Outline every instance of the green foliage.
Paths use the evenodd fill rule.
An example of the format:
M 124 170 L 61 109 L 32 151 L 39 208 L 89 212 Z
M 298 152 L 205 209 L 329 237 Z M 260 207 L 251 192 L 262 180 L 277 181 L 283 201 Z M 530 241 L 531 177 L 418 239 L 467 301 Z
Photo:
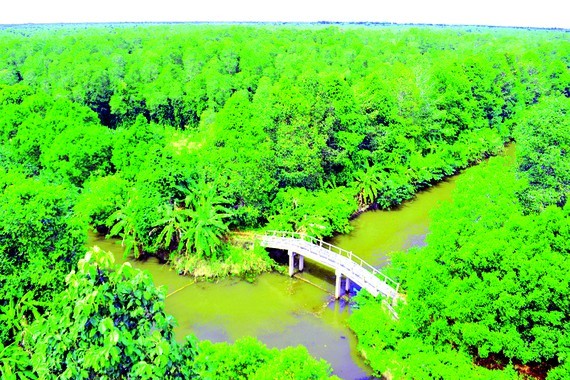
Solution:
M 113 226 L 122 220 L 113 232 L 124 235 L 131 252 L 156 254 L 164 258 L 183 250 L 207 257 L 217 257 L 225 227 L 243 229 L 270 226 L 325 236 L 347 231 L 346 219 L 360 207 L 394 208 L 419 190 L 495 153 L 511 138 L 513 122 L 522 109 L 549 97 L 567 96 L 567 47 L 560 32 L 469 28 L 335 28 L 307 27 L 288 28 L 179 25 L 139 25 L 16 29 L 6 28 L 0 31 L 0 114 L 0 166 L 86 189 L 82 193 L 80 211 L 98 227 L 106 217 Z M 133 193 L 121 202 L 91 196 L 100 178 L 117 175 Z M 209 189 L 191 189 L 199 181 L 213 185 L 215 196 L 220 196 L 227 211 L 207 212 Z M 193 192 L 195 204 L 185 203 L 185 187 Z M 201 224 L 190 225 L 201 217 L 208 225 L 190 237 Z M 537 196 L 528 193 L 529 202 L 541 206 Z M 560 187 L 553 184 L 551 198 Z M 541 164 L 523 163 L 539 169 Z
M 204 341 L 200 343 L 200 353 L 196 359 L 195 366 L 196 370 L 200 377 L 204 378 L 221 379 L 251 379 L 258 370 L 258 368 L 270 359 L 271 353 L 264 344 L 253 338 L 246 338 L 236 341 L 236 344 L 220 343 L 214 344 L 208 341 Z
M 31 368 L 30 355 L 30 351 L 23 348 L 22 340 L 25 335 L 25 330 L 32 321 L 41 319 L 41 312 L 46 309 L 49 303 L 34 301 L 35 292 L 29 291 L 22 297 L 16 301 L 14 298 L 10 299 L 7 304 L 0 306 L 0 323 L 3 327 L 3 342 L 0 342 L 0 376 L 4 379 L 33 379 L 38 378 Z
M 225 200 L 217 195 L 214 188 L 210 185 L 199 183 L 191 190 L 180 188 L 179 192 L 187 194 L 183 201 L 172 200 L 173 204 L 163 199 L 159 191 L 151 185 L 138 189 L 133 187 L 128 195 L 128 201 L 107 219 L 107 223 L 110 227 L 109 235 L 122 237 L 126 255 L 132 251 L 136 257 L 143 253 L 150 253 L 161 252 L 165 253 L 164 258 L 168 260 L 170 252 L 187 255 L 194 255 L 215 261 L 222 251 L 224 235 L 229 231 L 225 219 L 231 216 L 228 209 L 224 206 Z
M 330 366 L 323 360 L 318 361 L 310 356 L 305 347 L 289 347 L 280 351 L 276 349 L 268 349 L 264 344 L 253 338 L 243 338 L 233 344 L 223 343 L 214 344 L 208 341 L 200 342 L 200 351 L 195 363 L 196 372 L 201 378 L 212 379 L 295 379 L 330 379 L 331 371 Z
M 517 140 L 521 142 L 516 146 L 519 170 L 527 179 L 530 185 L 521 196 L 521 201 L 529 211 L 541 211 L 549 205 L 557 205 L 561 207 L 566 204 L 570 193 L 570 160 L 568 156 L 570 151 L 570 99 L 566 97 L 551 97 L 541 99 L 541 101 L 521 114 L 517 121 Z
M 314 379 L 339 379 L 335 376 L 331 376 L 331 366 L 322 359 L 318 360 L 314 359 L 302 345 L 295 347 L 288 347 L 280 351 L 272 358 L 258 369 L 253 378 L 258 380 L 267 379 Z
M 408 317 L 408 310 L 404 307 L 398 308 L 400 320 L 395 320 L 392 315 L 383 304 L 383 300 L 373 298 L 366 292 L 359 292 L 356 301 L 357 309 L 350 318 L 349 323 L 351 328 L 358 337 L 358 348 L 372 368 L 377 376 L 384 376 L 399 379 L 412 379 L 425 378 L 448 379 L 464 378 L 475 379 L 517 379 L 514 369 L 510 368 L 501 371 L 489 370 L 475 366 L 469 352 L 459 350 L 449 345 L 436 345 L 427 342 L 419 335 L 413 320 Z
M 550 370 L 548 374 L 548 380 L 560 380 L 568 378 L 570 375 L 570 365 L 568 361 L 569 360 L 565 360 L 563 364 L 556 367 Z
M 128 180 L 134 180 L 138 174 L 147 170 L 151 172 L 155 172 L 157 159 L 149 152 L 160 152 L 164 146 L 165 133 L 164 128 L 153 123 L 149 124 L 144 117 L 139 116 L 134 123 L 119 128 L 115 131 L 114 135 L 111 160 L 116 169 L 122 173 L 124 178 Z M 157 157 L 160 159 L 161 155 Z
M 54 295 L 63 289 L 65 277 L 74 266 L 84 251 L 85 227 L 74 218 L 72 208 L 74 195 L 62 186 L 47 184 L 37 179 L 27 179 L 20 175 L 3 172 L 0 181 L 0 214 L 4 216 L 0 228 L 0 307 L 6 317 L 18 310 L 22 310 L 20 305 L 26 304 L 32 299 L 39 302 L 38 306 L 51 300 Z M 26 318 L 34 319 L 33 309 L 27 308 L 25 314 L 7 323 L 0 333 L 1 342 L 11 342 L 19 328 L 19 324 L 26 323 Z
M 273 260 L 269 258 L 265 249 L 257 244 L 251 249 L 248 247 L 252 240 L 248 239 L 245 245 L 242 241 L 241 247 L 239 241 L 233 241 L 229 244 L 224 245 L 216 261 L 199 257 L 195 255 L 180 255 L 172 259 L 172 264 L 174 268 L 178 273 L 192 276 L 204 279 L 216 279 L 228 277 L 228 275 L 240 277 L 253 283 L 259 274 L 278 268 L 276 264 Z
M 108 131 L 98 125 L 96 114 L 84 106 L 65 99 L 53 98 L 42 93 L 34 93 L 29 88 L 18 85 L 10 87 L 1 87 L 0 111 L 3 116 L 0 120 L 0 140 L 8 152 L 7 163 L 9 167 L 18 166 L 24 168 L 27 173 L 37 176 L 44 169 L 52 173 L 61 174 L 64 180 L 68 180 L 77 185 L 81 184 L 89 175 L 108 172 L 110 168 L 108 163 L 110 156 Z
M 45 148 L 40 161 L 47 173 L 53 173 L 76 186 L 81 187 L 86 179 L 91 177 L 96 178 L 104 176 L 113 172 L 111 161 L 111 133 L 107 128 L 98 125 L 94 125 L 87 128 L 70 127 L 64 130 L 55 137 L 50 146 Z
M 568 146 L 569 46 L 564 32 L 483 28 L 390 27 L 380 28 L 302 26 L 293 28 L 206 25 L 110 25 L 89 27 L 24 27 L 0 29 L 0 214 L 5 218 L 0 229 L 0 306 L 5 314 L 27 323 L 34 318 L 35 306 L 17 302 L 31 290 L 43 303 L 62 287 L 62 277 L 74 264 L 84 239 L 71 207 L 78 192 L 76 212 L 81 219 L 122 238 L 128 255 L 154 254 L 173 261 L 185 272 L 200 260 L 216 261 L 219 268 L 240 272 L 239 260 L 248 261 L 225 245 L 228 229 L 260 227 L 300 231 L 320 238 L 349 231 L 348 218 L 361 207 L 390 208 L 411 197 L 415 192 L 499 152 L 513 136 L 519 141 L 518 171 L 516 175 L 493 162 L 488 169 L 501 175 L 473 173 L 471 185 L 463 183 L 453 206 L 445 206 L 436 218 L 427 248 L 400 257 L 394 264 L 408 294 L 408 306 L 401 306 L 401 321 L 375 333 L 375 320 L 360 323 L 365 347 L 384 347 L 387 355 L 379 357 L 374 349 L 365 349 L 372 366 L 379 372 L 392 371 L 400 376 L 509 376 L 509 372 L 488 373 L 473 366 L 469 358 L 531 362 L 560 361 L 552 376 L 564 377 L 567 369 L 567 240 Z M 102 357 L 117 363 L 114 328 L 107 325 L 100 335 L 110 334 L 89 355 L 89 369 L 104 368 Z M 24 323 L 12 322 L 2 331 L 3 351 L 23 357 L 14 343 Z M 161 362 L 133 366 L 138 376 L 149 376 L 177 370 Z M 151 333 L 147 341 L 159 344 L 148 351 L 153 356 L 170 345 Z M 268 373 L 284 368 L 285 360 L 269 358 Z M 62 328 L 75 329 L 67 308 Z M 265 268 L 266 262 L 255 256 L 253 265 Z M 193 346 L 189 344 L 185 360 L 191 361 Z M 67 370 L 54 361 L 53 368 L 63 373 Z M 43 335 L 44 343 L 58 336 Z M 253 352 L 264 351 L 252 343 Z M 69 345 L 64 355 L 74 355 Z
M 34 291 L 29 291 L 18 299 L 12 298 L 8 300 L 8 302 L 0 307 L 2 314 L 0 314 L 0 322 L 2 323 L 4 335 L 10 337 L 17 339 L 23 328 L 27 326 L 29 322 L 40 318 L 42 310 L 43 312 L 50 303 L 37 301 L 33 299 L 35 295 Z M 15 344 L 20 342 L 11 342 Z M 2 339 L 5 341 L 10 339 Z
M 482 369 L 473 367 L 473 361 L 509 370 L 495 376 L 513 377 L 512 362 L 525 364 L 559 362 L 564 367 L 569 350 L 567 332 L 570 325 L 570 298 L 568 292 L 570 263 L 568 259 L 570 209 L 551 206 L 539 214 L 524 215 L 525 210 L 517 196 L 525 191 L 525 181 L 517 180 L 509 158 L 495 158 L 488 163 L 472 169 L 458 182 L 453 203 L 444 204 L 434 214 L 426 247 L 399 254 L 394 259 L 394 272 L 401 280 L 407 295 L 407 304 L 400 307 L 400 320 L 395 322 L 382 315 L 380 303 L 365 300 L 351 320 L 351 326 L 358 334 L 360 343 L 374 369 L 380 373 L 401 373 L 401 377 L 432 376 L 455 378 L 453 372 L 471 371 L 459 377 L 489 377 Z
M 358 201 L 361 206 L 374 203 L 378 196 L 379 190 L 382 185 L 382 173 L 378 171 L 376 167 L 372 167 L 368 166 L 365 170 L 358 171 L 355 175 L 355 180 L 358 193 L 357 196 Z
M 156 237 L 155 244 L 158 249 L 163 249 L 168 251 L 173 250 L 179 254 L 184 246 L 183 235 L 186 239 L 186 233 L 188 233 L 190 215 L 187 209 L 177 206 L 166 205 L 162 207 L 162 218 L 155 223 L 156 227 L 150 233 L 154 234 L 158 231 L 160 231 Z
M 128 182 L 123 179 L 120 175 L 115 174 L 107 176 L 94 178 L 85 182 L 83 186 L 83 190 L 79 196 L 76 205 L 76 213 L 82 218 L 86 220 L 87 224 L 101 231 L 105 231 L 106 223 L 110 216 L 121 208 L 125 204 L 128 193 Z
M 292 188 L 278 193 L 272 205 L 274 211 L 267 228 L 277 230 L 301 232 L 319 238 L 330 236 L 335 232 L 348 233 L 351 227 L 347 220 L 356 208 L 356 200 L 344 186 L 311 192 L 303 188 Z
M 30 354 L 23 349 L 19 345 L 15 343 L 5 346 L 0 342 L 0 375 L 2 379 L 11 380 L 22 379 L 20 380 L 37 379 L 38 377 L 31 367 Z
M 174 320 L 164 312 L 164 291 L 155 288 L 149 275 L 126 264 L 118 268 L 113 267 L 112 255 L 94 248 L 78 263 L 78 270 L 67 276 L 67 289 L 56 298 L 50 313 L 30 326 L 24 345 L 32 350 L 31 361 L 35 372 L 42 378 L 119 378 L 124 377 L 147 378 L 189 378 L 193 376 L 192 369 L 186 365 L 195 353 L 194 344 L 191 340 L 182 348 L 174 341 L 173 330 Z
M 151 253 L 155 252 L 153 238 L 151 234 L 156 222 L 160 217 L 160 207 L 163 205 L 164 201 L 156 189 L 152 187 L 145 187 L 140 189 L 132 187 L 127 196 L 127 201 L 121 207 L 108 217 L 106 224 L 109 229 L 109 236 L 117 236 L 121 237 L 125 256 L 133 254 L 136 259 L 142 254 Z
M 204 112 L 200 128 L 204 144 L 198 151 L 201 156 L 199 163 L 207 179 L 215 180 L 219 192 L 230 203 L 234 210 L 231 225 L 238 227 L 257 227 L 260 223 L 264 223 L 271 200 L 277 190 L 277 182 L 275 175 L 273 145 L 264 129 L 272 122 L 266 108 L 271 106 L 272 95 L 269 88 L 262 87 L 251 100 L 247 91 L 239 91 L 233 94 L 220 112 L 216 114 L 209 112 Z
M 227 201 L 221 197 L 217 196 L 211 187 L 209 190 L 203 189 L 206 185 L 202 185 L 202 188 L 197 190 L 195 194 L 190 194 L 186 197 L 185 202 L 189 215 L 190 225 L 183 235 L 181 241 L 184 245 L 186 253 L 194 253 L 199 257 L 204 257 L 216 260 L 223 243 L 222 237 L 229 231 L 225 220 L 231 216 L 228 209 L 224 205 Z

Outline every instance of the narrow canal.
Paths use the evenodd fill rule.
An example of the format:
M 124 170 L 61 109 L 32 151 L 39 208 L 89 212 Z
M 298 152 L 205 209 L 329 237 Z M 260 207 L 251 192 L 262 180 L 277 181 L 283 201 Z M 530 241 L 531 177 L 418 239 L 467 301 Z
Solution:
M 156 285 L 167 286 L 166 310 L 178 320 L 176 335 L 179 340 L 189 333 L 193 333 L 200 339 L 208 339 L 214 341 L 233 341 L 245 336 L 255 336 L 272 348 L 303 344 L 316 357 L 324 358 L 332 364 L 335 374 L 344 379 L 366 379 L 370 377 L 370 370 L 358 354 L 356 338 L 346 325 L 351 310 L 345 300 L 334 302 L 332 295 L 334 291 L 334 272 L 307 260 L 304 272 L 295 278 L 273 273 L 260 275 L 253 284 L 237 279 L 228 279 L 214 283 L 206 282 L 195 283 L 190 279 L 178 275 L 168 267 L 152 259 L 145 262 L 135 261 L 132 265 L 151 272 Z M 376 211 L 364 213 L 353 221 L 354 230 L 349 234 L 336 237 L 332 243 L 355 253 L 373 265 L 380 265 L 392 252 L 423 244 L 430 224 L 429 212 L 441 202 L 449 201 L 458 175 L 418 194 L 415 198 L 390 211 Z M 90 235 L 90 243 L 115 253 L 119 262 L 123 261 L 120 248 L 116 241 Z M 507 154 L 513 154 L 514 146 L 510 146 Z

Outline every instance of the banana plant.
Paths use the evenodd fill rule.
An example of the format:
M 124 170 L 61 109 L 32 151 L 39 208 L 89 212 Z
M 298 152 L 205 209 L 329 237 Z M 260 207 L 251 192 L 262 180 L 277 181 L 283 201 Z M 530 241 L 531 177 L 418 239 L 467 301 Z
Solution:
M 111 227 L 108 236 L 118 236 L 122 239 L 121 244 L 124 248 L 124 255 L 127 256 L 132 252 L 134 257 L 138 258 L 141 253 L 138 242 L 134 218 L 130 211 L 131 200 L 129 200 L 126 206 L 112 213 L 107 220 L 106 224 Z

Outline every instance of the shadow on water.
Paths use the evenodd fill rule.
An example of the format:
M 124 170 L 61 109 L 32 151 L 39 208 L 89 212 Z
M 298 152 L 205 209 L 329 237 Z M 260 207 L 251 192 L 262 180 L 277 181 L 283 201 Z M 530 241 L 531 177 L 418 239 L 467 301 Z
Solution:
M 196 282 L 187 277 L 179 276 L 167 266 L 160 264 L 157 259 L 150 258 L 144 261 L 131 260 L 132 266 L 151 272 L 156 286 L 165 286 L 167 290 L 166 311 L 174 316 L 179 325 L 175 328 L 176 338 L 181 342 L 190 332 L 200 339 L 207 339 L 217 342 L 226 341 L 231 342 L 246 336 L 256 336 L 270 347 L 283 348 L 289 346 L 305 345 L 313 356 L 327 360 L 332 366 L 335 374 L 344 379 L 370 379 L 370 370 L 356 351 L 356 339 L 346 325 L 350 310 L 347 300 L 333 301 L 334 283 L 334 272 L 307 259 L 304 271 L 295 275 L 300 278 L 292 278 L 276 273 L 267 273 L 259 276 L 254 284 L 236 279 L 228 279 L 216 282 Z M 107 240 L 92 233 L 89 237 L 89 245 L 97 245 L 103 249 L 115 253 L 117 263 L 125 262 L 120 244 L 113 240 Z
M 371 371 L 357 351 L 357 340 L 347 325 L 350 309 L 349 297 L 343 296 L 340 301 L 333 301 L 335 274 L 333 270 L 309 260 L 305 260 L 305 270 L 291 278 L 285 274 L 269 273 L 260 275 L 254 283 L 232 279 L 215 282 L 194 282 L 191 278 L 179 276 L 166 265 L 161 265 L 155 258 L 144 261 L 134 261 L 133 266 L 150 271 L 156 285 L 167 287 L 166 311 L 175 317 L 178 322 L 175 333 L 178 340 L 191 333 L 202 339 L 231 342 L 246 336 L 255 336 L 270 347 L 305 345 L 313 356 L 327 360 L 332 366 L 336 375 L 344 379 L 372 379 Z M 354 228 L 351 233 L 335 237 L 331 243 L 354 253 L 377 268 L 384 265 L 392 252 L 425 245 L 430 223 L 429 212 L 443 202 L 450 201 L 457 175 L 418 194 L 415 198 L 390 211 L 374 211 L 363 213 L 351 222 Z M 95 235 L 90 235 L 89 244 L 114 252 L 118 262 L 123 262 L 121 247 L 111 240 L 105 240 Z M 287 252 L 271 250 L 270 255 L 285 266 L 288 262 Z M 350 290 L 353 295 L 359 289 L 352 283 Z
M 407 249 L 413 246 L 425 246 L 425 238 L 429 230 L 430 219 L 429 215 L 430 211 L 438 207 L 439 203 L 450 201 L 452 192 L 455 187 L 455 183 L 458 176 L 454 176 L 438 184 L 419 193 L 411 200 L 392 210 L 377 210 L 364 213 L 352 221 L 353 230 L 348 234 L 338 236 L 332 239 L 331 243 L 353 252 L 372 265 L 378 267 L 384 266 L 386 261 L 393 252 Z
M 155 284 L 167 288 L 166 310 L 176 318 L 178 325 L 175 329 L 177 339 L 181 341 L 188 334 L 193 333 L 200 339 L 231 342 L 246 336 L 256 336 L 270 347 L 279 347 L 305 345 L 313 356 L 327 360 L 333 366 L 334 374 L 344 379 L 372 379 L 371 371 L 357 351 L 357 340 L 346 324 L 350 313 L 350 295 L 345 295 L 338 301 L 334 301 L 335 273 L 331 269 L 307 259 L 304 271 L 296 273 L 294 278 L 276 273 L 267 273 L 259 276 L 253 284 L 235 279 L 226 279 L 215 283 L 207 282 L 193 283 L 192 279 L 180 276 L 168 267 L 151 258 L 144 261 L 132 261 L 133 266 L 149 271 L 153 277 Z M 350 234 L 334 238 L 332 243 L 353 252 L 375 266 L 381 266 L 392 251 L 424 243 L 429 224 L 428 212 L 441 199 L 447 199 L 454 182 L 446 182 L 429 191 L 418 195 L 415 200 L 397 210 L 367 212 L 352 221 L 354 229 Z M 120 245 L 91 234 L 90 243 L 115 253 L 118 262 L 123 262 Z M 271 250 L 270 255 L 279 262 L 287 266 L 288 256 L 286 252 Z M 359 287 L 351 283 L 350 294 L 355 294 Z

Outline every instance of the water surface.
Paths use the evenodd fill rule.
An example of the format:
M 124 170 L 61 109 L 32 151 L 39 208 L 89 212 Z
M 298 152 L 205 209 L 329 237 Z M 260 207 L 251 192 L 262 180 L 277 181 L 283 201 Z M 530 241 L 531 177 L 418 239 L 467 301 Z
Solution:
M 191 333 L 201 339 L 232 342 L 244 336 L 255 336 L 271 347 L 305 345 L 313 356 L 326 359 L 333 367 L 335 374 L 344 379 L 368 379 L 371 372 L 357 352 L 356 339 L 346 324 L 350 309 L 345 296 L 339 301 L 334 301 L 334 272 L 309 260 L 305 260 L 305 271 L 294 278 L 275 273 L 261 274 L 253 284 L 239 279 L 227 279 L 215 282 L 195 282 L 190 278 L 180 276 L 166 265 L 161 265 L 155 258 L 144 261 L 132 261 L 134 266 L 148 271 L 152 274 L 155 284 L 167 287 L 166 311 L 174 316 L 179 323 L 175 331 L 177 339 L 183 340 L 184 336 Z M 430 221 L 429 213 L 441 203 L 449 201 L 458 176 L 454 176 L 416 195 L 413 199 L 390 211 L 373 211 L 364 213 L 351 222 L 355 229 L 351 233 L 336 237 L 331 243 L 353 252 L 375 266 L 382 266 L 392 252 L 424 244 Z M 89 243 L 114 252 L 119 262 L 123 261 L 120 244 L 91 234 Z M 509 156 L 514 156 L 514 144 L 506 151 Z

